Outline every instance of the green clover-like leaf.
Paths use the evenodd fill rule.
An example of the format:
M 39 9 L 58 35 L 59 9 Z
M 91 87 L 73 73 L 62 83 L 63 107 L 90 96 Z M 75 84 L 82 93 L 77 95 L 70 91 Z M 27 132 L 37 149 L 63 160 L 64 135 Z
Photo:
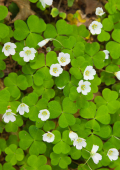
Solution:
M 24 157 L 24 153 L 22 149 L 20 148 L 17 149 L 17 146 L 15 144 L 11 144 L 10 146 L 5 149 L 5 152 L 7 155 L 5 159 L 6 161 L 12 163 L 10 164 L 14 165 L 18 162 L 16 161 L 22 161 Z
M 29 132 L 29 133 L 25 131 L 21 131 L 19 134 L 20 142 L 19 141 L 19 145 L 23 150 L 27 150 L 25 149 L 29 148 L 29 152 L 32 156 L 32 154 L 34 155 L 38 155 L 44 153 L 46 151 L 46 147 L 45 143 L 40 140 L 42 140 L 42 136 L 44 133 L 44 132 L 36 127 L 37 126 L 32 125 L 31 127 L 30 125 Z

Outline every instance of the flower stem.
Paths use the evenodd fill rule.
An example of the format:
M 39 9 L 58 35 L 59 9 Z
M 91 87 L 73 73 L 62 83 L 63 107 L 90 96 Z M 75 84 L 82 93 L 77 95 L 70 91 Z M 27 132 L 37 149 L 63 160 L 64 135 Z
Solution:
M 90 153 L 91 152 L 83 148 L 83 150 L 84 150 Z
M 87 164 L 90 169 L 91 170 L 92 170 L 88 163 Z
M 113 137 L 115 138 L 119 140 L 120 140 L 118 137 L 114 136 Z
M 100 69 L 100 71 L 105 71 L 105 72 L 115 74 L 112 72 L 106 71 L 107 70 Z
M 64 48 L 64 47 L 60 41 L 56 39 L 51 38 L 51 40 L 54 40 L 60 43 L 63 48 Z
M 86 163 L 88 162 L 91 157 L 91 155 L 85 163 L 84 164 L 84 165 L 89 163 Z

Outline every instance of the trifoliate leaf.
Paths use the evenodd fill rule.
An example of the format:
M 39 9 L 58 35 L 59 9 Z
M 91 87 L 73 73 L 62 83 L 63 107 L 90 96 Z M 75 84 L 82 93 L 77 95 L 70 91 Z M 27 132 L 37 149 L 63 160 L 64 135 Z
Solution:
M 24 153 L 22 149 L 20 148 L 17 149 L 17 146 L 15 144 L 11 144 L 10 146 L 5 149 L 5 152 L 7 155 L 5 159 L 6 161 L 12 163 L 10 164 L 14 165 L 18 162 L 16 161 L 22 161 L 24 157 Z

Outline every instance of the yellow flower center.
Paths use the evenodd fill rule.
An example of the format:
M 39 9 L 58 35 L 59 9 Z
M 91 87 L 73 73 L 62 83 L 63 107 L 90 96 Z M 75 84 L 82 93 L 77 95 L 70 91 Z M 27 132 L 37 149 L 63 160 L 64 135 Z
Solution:
M 10 113 L 12 112 L 7 112 L 6 114 L 7 116 L 12 114 Z
M 46 44 L 48 41 L 46 38 L 45 40 Z
M 66 62 L 66 61 L 65 57 L 61 57 L 60 60 L 62 63 Z
M 85 73 L 86 76 L 89 76 L 90 72 L 87 70 Z
M 85 90 L 85 85 L 81 85 L 81 89 L 84 90 Z
M 93 157 L 95 154 L 95 152 L 91 151 L 90 155 Z
M 113 151 L 111 150 L 110 151 L 109 149 L 108 154 L 110 157 L 113 153 Z
M 5 49 L 8 50 L 10 49 L 10 45 L 6 45 Z
M 116 77 L 118 73 L 116 72 L 114 74 Z
M 19 106 L 24 107 L 25 107 L 25 104 L 23 103 Z
M 27 50 L 25 51 L 26 55 L 30 55 L 31 54 L 31 50 Z
M 98 25 L 94 24 L 92 26 L 93 29 L 97 28 L 97 26 Z
M 47 115 L 47 113 L 48 112 L 44 111 L 43 110 L 42 115 L 46 116 L 44 115 Z
M 82 139 L 78 138 L 77 141 L 79 143 L 83 142 L 82 141 Z
M 58 72 L 57 66 L 56 68 L 53 68 L 53 72 L 56 73 Z
M 103 11 L 101 10 L 99 10 L 98 13 L 99 14 L 103 13 Z
M 47 135 L 50 139 L 53 135 L 49 133 L 48 134 L 47 132 Z

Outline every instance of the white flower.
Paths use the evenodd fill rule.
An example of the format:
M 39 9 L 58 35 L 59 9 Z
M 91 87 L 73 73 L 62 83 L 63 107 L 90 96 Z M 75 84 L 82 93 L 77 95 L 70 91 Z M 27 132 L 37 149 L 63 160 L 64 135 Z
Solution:
M 72 131 L 69 132 L 69 138 L 72 140 L 70 141 L 74 141 L 77 137 L 78 139 L 78 137 L 77 133 L 76 133 Z
M 79 86 L 77 88 L 78 93 L 82 92 L 83 95 L 87 95 L 87 92 L 88 94 L 91 90 L 91 86 L 90 88 L 91 83 L 88 81 L 84 81 L 84 83 L 82 79 L 81 82 L 80 80 L 78 84 Z
M 58 77 L 63 71 L 63 70 L 60 65 L 61 64 L 52 64 L 50 68 L 50 74 L 56 77 Z
M 42 110 L 41 109 L 38 115 L 38 119 L 39 118 L 43 121 L 47 121 L 45 120 L 49 119 L 50 115 L 50 112 L 46 109 Z
M 65 86 L 61 87 L 56 87 L 61 90 L 64 89 Z
M 64 53 L 63 52 L 59 53 L 58 59 L 57 57 L 59 63 L 61 66 L 65 66 L 69 64 L 70 62 L 70 55 L 68 53 Z
M 98 164 L 100 159 L 101 160 L 102 160 L 102 156 L 98 153 L 95 153 L 98 151 L 99 147 L 100 146 L 94 145 L 93 146 L 93 147 L 91 151 L 91 156 L 95 164 Z
M 13 110 L 9 109 L 5 111 L 7 112 L 3 115 L 2 119 L 3 118 L 5 123 L 9 123 L 9 121 L 13 122 L 17 119 L 16 118 L 14 115 L 16 114 L 12 113 L 12 111 Z
M 5 43 L 2 49 L 2 52 L 4 52 L 5 56 L 14 55 L 15 54 L 15 50 L 16 46 L 14 43 L 8 42 L 6 43 Z
M 101 16 L 105 14 L 105 13 L 102 8 L 103 7 L 97 7 L 96 10 L 95 14 L 99 16 Z
M 93 80 L 94 79 L 94 75 L 96 74 L 95 68 L 94 70 L 92 66 L 87 66 L 85 70 L 83 76 L 84 74 L 84 79 L 87 80 Z
M 111 161 L 113 160 L 117 160 L 119 155 L 119 153 L 117 149 L 113 148 L 111 149 L 109 149 L 107 155 Z
M 48 6 L 52 5 L 53 1 L 54 0 L 39 0 L 41 3 L 44 9 L 46 6 L 46 5 L 50 5 Z
M 107 50 L 103 50 L 103 51 L 105 54 L 105 59 L 109 59 L 109 51 Z
M 42 40 L 42 41 L 38 43 L 38 46 L 42 47 L 46 45 L 51 39 L 50 38 L 48 39 Z
M 20 115 L 24 115 L 24 112 L 27 112 L 28 114 L 29 110 L 29 106 L 23 103 L 22 103 L 18 106 L 17 111 L 17 113 L 18 111 Z
M 89 29 L 90 31 L 93 35 L 98 34 L 102 33 L 101 32 L 101 29 L 103 26 L 100 22 L 96 21 L 94 21 L 89 25 Z
M 115 75 L 118 79 L 119 81 L 120 79 L 120 71 L 114 73 Z
M 81 147 L 86 147 L 87 143 L 86 145 L 86 140 L 82 138 L 79 137 L 75 139 L 73 143 L 73 146 L 76 146 L 76 149 L 81 150 L 83 148 Z
M 43 136 L 43 141 L 50 143 L 54 141 L 55 137 L 55 135 L 53 133 L 49 132 L 47 134 L 46 132 Z
M 20 57 L 23 57 L 23 59 L 25 62 L 29 62 L 29 61 L 34 59 L 35 58 L 35 54 L 37 51 L 33 48 L 25 47 L 22 49 L 24 50 L 19 53 Z

